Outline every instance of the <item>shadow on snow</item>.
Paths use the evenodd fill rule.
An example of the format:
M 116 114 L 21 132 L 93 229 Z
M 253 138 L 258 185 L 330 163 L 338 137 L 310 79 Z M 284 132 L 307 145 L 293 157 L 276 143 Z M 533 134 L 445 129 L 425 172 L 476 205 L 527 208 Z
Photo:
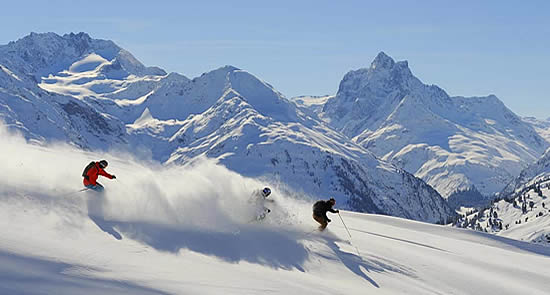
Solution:
M 61 295 L 68 294 L 168 294 L 156 290 L 143 287 L 119 280 L 110 280 L 80 276 L 72 273 L 86 267 L 70 264 L 50 261 L 42 259 L 27 257 L 5 252 L 0 252 L 0 294 L 24 295 L 33 294 L 57 294 Z
M 364 279 L 377 288 L 381 287 L 375 281 L 368 276 L 368 272 L 393 272 L 410 276 L 414 276 L 413 271 L 395 262 L 371 255 L 357 255 L 343 250 L 336 242 L 348 243 L 344 241 L 327 237 L 307 234 L 300 232 L 273 229 L 256 224 L 242 225 L 238 232 L 222 232 L 203 229 L 192 229 L 183 227 L 139 221 L 132 222 L 104 220 L 101 213 L 101 199 L 92 199 L 88 203 L 90 211 L 89 217 L 100 229 L 117 239 L 128 238 L 149 246 L 157 250 L 177 254 L 181 250 L 187 250 L 215 257 L 231 263 L 237 263 L 242 261 L 288 270 L 295 268 L 305 273 L 303 265 L 309 258 L 309 252 L 300 241 L 309 236 L 308 240 L 317 240 L 328 246 L 345 266 L 356 275 Z M 335 259 L 332 257 L 325 257 L 329 259 Z
M 396 262 L 372 255 L 368 255 L 361 253 L 356 254 L 345 250 L 343 248 L 340 244 L 345 244 L 349 246 L 349 250 L 353 251 L 354 248 L 351 243 L 337 238 L 335 239 L 324 236 L 311 238 L 323 241 L 334 253 L 339 261 L 343 262 L 343 265 L 356 275 L 367 281 L 376 288 L 380 288 L 377 282 L 372 279 L 367 273 L 374 272 L 380 273 L 385 272 L 392 272 L 411 277 L 415 277 L 413 270 Z M 331 257 L 323 257 L 327 259 L 334 259 Z M 317 255 L 323 256 L 321 253 Z
M 231 263 L 236 263 L 243 261 L 259 264 L 271 267 L 289 270 L 295 268 L 303 272 L 303 265 L 308 256 L 306 249 L 297 239 L 298 234 L 290 231 L 275 230 L 257 225 L 241 225 L 239 232 L 224 232 L 208 230 L 200 228 L 196 229 L 141 221 L 130 222 L 105 220 L 101 210 L 103 199 L 99 198 L 91 198 L 88 202 L 89 212 L 88 217 L 102 230 L 120 241 L 124 237 L 140 242 L 157 250 L 177 254 L 180 250 L 184 249 L 210 256 L 214 256 Z

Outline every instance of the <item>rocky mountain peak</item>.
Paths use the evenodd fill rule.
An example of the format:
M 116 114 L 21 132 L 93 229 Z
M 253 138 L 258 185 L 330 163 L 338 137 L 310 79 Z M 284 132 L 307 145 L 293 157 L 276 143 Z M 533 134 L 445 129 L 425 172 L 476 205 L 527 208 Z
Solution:
M 395 65 L 395 61 L 392 58 L 382 51 L 381 51 L 375 58 L 371 64 L 370 68 L 374 70 L 377 69 L 390 69 Z
M 87 33 L 81 32 L 76 34 L 74 33 L 65 34 L 62 36 L 52 32 L 44 33 L 37 33 L 33 32 L 15 42 L 11 42 L 8 45 L 12 51 L 18 52 L 23 54 L 31 52 L 48 56 L 55 55 L 59 55 L 71 48 L 74 54 L 80 56 L 90 51 L 94 44 L 94 40 Z M 113 50 L 117 51 L 121 49 L 112 41 L 96 40 L 104 43 L 108 43 L 109 47 L 115 47 Z M 103 43 L 101 47 L 107 47 Z

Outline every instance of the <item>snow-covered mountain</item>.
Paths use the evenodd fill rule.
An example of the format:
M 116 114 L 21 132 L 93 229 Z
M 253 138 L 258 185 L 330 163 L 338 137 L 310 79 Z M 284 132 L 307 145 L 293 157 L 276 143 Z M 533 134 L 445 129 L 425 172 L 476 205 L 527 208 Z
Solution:
M 8 126 L 19 131 L 28 138 L 40 142 L 47 140 L 54 141 L 66 141 L 84 148 L 101 148 L 107 142 L 112 145 L 126 144 L 126 133 L 124 125 L 121 121 L 114 117 L 96 110 L 84 102 L 69 96 L 48 92 L 40 88 L 30 79 L 21 74 L 16 74 L 4 65 L 0 65 L 0 119 Z
M 424 84 L 411 73 L 407 61 L 396 62 L 381 51 L 369 67 L 349 72 L 344 77 L 335 96 L 327 101 L 319 117 L 382 159 L 387 160 L 423 179 L 447 198 L 457 192 L 475 189 L 486 196 L 497 193 L 528 164 L 540 157 L 548 145 L 529 124 L 525 123 L 493 95 L 485 97 L 451 97 L 438 86 Z
M 550 148 L 538 161 L 529 165 L 498 194 L 498 198 L 489 205 L 472 211 L 465 209 L 458 220 L 453 223 L 456 227 L 469 228 L 519 240 L 550 246 L 550 203 L 548 198 L 550 194 Z M 532 124 L 536 121 L 530 117 L 527 121 Z
M 187 164 L 204 157 L 213 158 L 232 170 L 246 176 L 284 183 L 292 190 L 308 195 L 323 197 L 334 196 L 343 207 L 357 211 L 374 212 L 433 222 L 444 220 L 453 214 L 440 195 L 423 181 L 404 171 L 376 158 L 362 147 L 327 126 L 312 114 L 303 112 L 270 85 L 247 72 L 231 66 L 222 67 L 191 80 L 176 73 L 167 74 L 159 68 L 145 67 L 129 53 L 110 41 L 92 39 L 83 33 L 60 36 L 52 33 L 34 34 L 0 47 L 3 78 L 1 86 L 6 92 L 0 95 L 4 108 L 1 112 L 9 126 L 17 126 L 24 136 L 42 141 L 62 140 L 90 150 L 125 149 L 139 156 L 149 156 L 158 161 L 169 164 Z M 24 104 L 28 107 L 22 111 L 18 104 Z M 38 118 L 50 124 L 37 122 Z M 28 98 L 22 94 L 29 92 Z
M 59 35 L 52 33 L 38 34 L 33 33 L 19 40 L 0 47 L 0 92 L 0 99 L 3 110 L 0 115 L 5 123 L 16 128 L 28 138 L 33 138 L 39 141 L 50 140 L 67 141 L 87 149 L 95 149 L 127 144 L 128 140 L 124 124 L 119 118 L 97 108 L 97 93 L 108 93 L 119 98 L 124 104 L 125 93 L 133 99 L 135 95 L 142 94 L 167 73 L 156 67 L 145 67 L 129 53 L 111 41 L 92 39 L 86 33 Z
M 304 111 L 308 112 L 313 112 L 313 114 L 317 115 L 322 112 L 324 106 L 328 100 L 334 97 L 334 95 L 326 95 L 324 96 L 302 96 L 294 97 L 290 99 L 293 102 Z
M 0 160 L 5 177 L 0 178 L 0 294 L 141 294 L 387 294 L 491 294 L 508 295 L 523 294 L 540 295 L 548 293 L 550 248 L 474 231 L 424 223 L 393 217 L 358 213 L 341 210 L 341 217 L 328 213 L 332 221 L 323 233 L 316 231 L 317 224 L 311 217 L 311 200 L 298 200 L 273 185 L 271 212 L 262 222 L 250 222 L 254 212 L 249 200 L 251 190 L 263 186 L 263 182 L 243 177 L 209 161 L 186 166 L 164 166 L 119 158 L 112 154 L 93 154 L 62 146 L 53 148 L 28 145 L 20 138 L 1 133 Z M 73 185 L 81 180 L 79 170 L 93 157 L 109 158 L 108 172 L 118 175 L 116 180 L 100 179 L 106 188 L 105 193 L 81 192 Z
M 226 166 L 244 175 L 258 177 L 277 178 L 291 187 L 321 195 L 349 195 L 348 206 L 358 211 L 383 213 L 415 219 L 437 221 L 444 216 L 438 212 L 448 213 L 446 204 L 442 203 L 440 198 L 433 197 L 435 191 L 415 177 L 388 164 L 375 159 L 372 155 L 352 143 L 345 137 L 329 129 L 315 121 L 283 122 L 260 113 L 236 92 L 230 91 L 211 108 L 187 121 L 173 138 L 176 142 L 189 142 L 189 144 L 179 148 L 171 156 L 168 162 L 184 163 L 203 154 L 217 159 Z
M 548 142 L 550 142 L 550 117 L 545 120 L 541 120 L 534 117 L 523 117 L 522 120 L 532 126 L 538 134 Z
M 500 198 L 489 207 L 465 214 L 454 223 L 455 226 L 479 230 L 514 239 L 550 246 L 550 198 L 550 171 L 538 175 L 527 182 L 521 184 L 511 193 Z M 527 176 L 523 172 L 522 176 Z M 545 170 L 549 170 L 547 166 Z
M 533 184 L 539 182 L 544 179 L 550 177 L 550 149 L 548 149 L 541 158 L 537 161 L 531 164 L 527 167 L 501 191 L 499 195 L 504 198 L 509 197 L 514 194 L 518 194 L 525 190 L 530 188 Z
M 0 59 L 2 64 L 18 73 L 30 76 L 38 82 L 51 74 L 62 74 L 65 70 L 74 73 L 87 71 L 98 68 L 105 77 L 114 78 L 120 78 L 135 75 L 139 76 L 148 75 L 166 75 L 164 71 L 155 67 L 146 67 L 128 52 L 111 41 L 95 39 L 84 33 L 75 34 L 73 33 L 60 36 L 54 33 L 46 33 L 42 34 L 33 33 L 19 40 L 0 47 Z

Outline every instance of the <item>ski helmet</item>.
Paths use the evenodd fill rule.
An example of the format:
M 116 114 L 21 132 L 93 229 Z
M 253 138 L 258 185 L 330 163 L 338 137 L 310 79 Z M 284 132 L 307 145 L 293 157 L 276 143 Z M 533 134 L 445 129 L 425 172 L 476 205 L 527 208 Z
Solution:
M 108 162 L 106 160 L 103 160 L 99 161 L 99 166 L 102 168 L 106 168 L 108 166 Z
M 266 187 L 262 190 L 262 194 L 266 199 L 271 193 L 271 192 L 270 188 Z

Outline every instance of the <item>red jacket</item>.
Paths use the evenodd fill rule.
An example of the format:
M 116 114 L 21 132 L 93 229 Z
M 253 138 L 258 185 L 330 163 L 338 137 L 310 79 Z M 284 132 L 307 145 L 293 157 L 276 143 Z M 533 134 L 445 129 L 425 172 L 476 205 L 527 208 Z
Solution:
M 111 179 L 113 178 L 113 176 L 100 167 L 98 162 L 96 162 L 94 166 L 88 170 L 87 175 L 89 177 L 83 179 L 83 183 L 85 186 L 92 185 L 96 185 L 98 176 L 101 175 Z

